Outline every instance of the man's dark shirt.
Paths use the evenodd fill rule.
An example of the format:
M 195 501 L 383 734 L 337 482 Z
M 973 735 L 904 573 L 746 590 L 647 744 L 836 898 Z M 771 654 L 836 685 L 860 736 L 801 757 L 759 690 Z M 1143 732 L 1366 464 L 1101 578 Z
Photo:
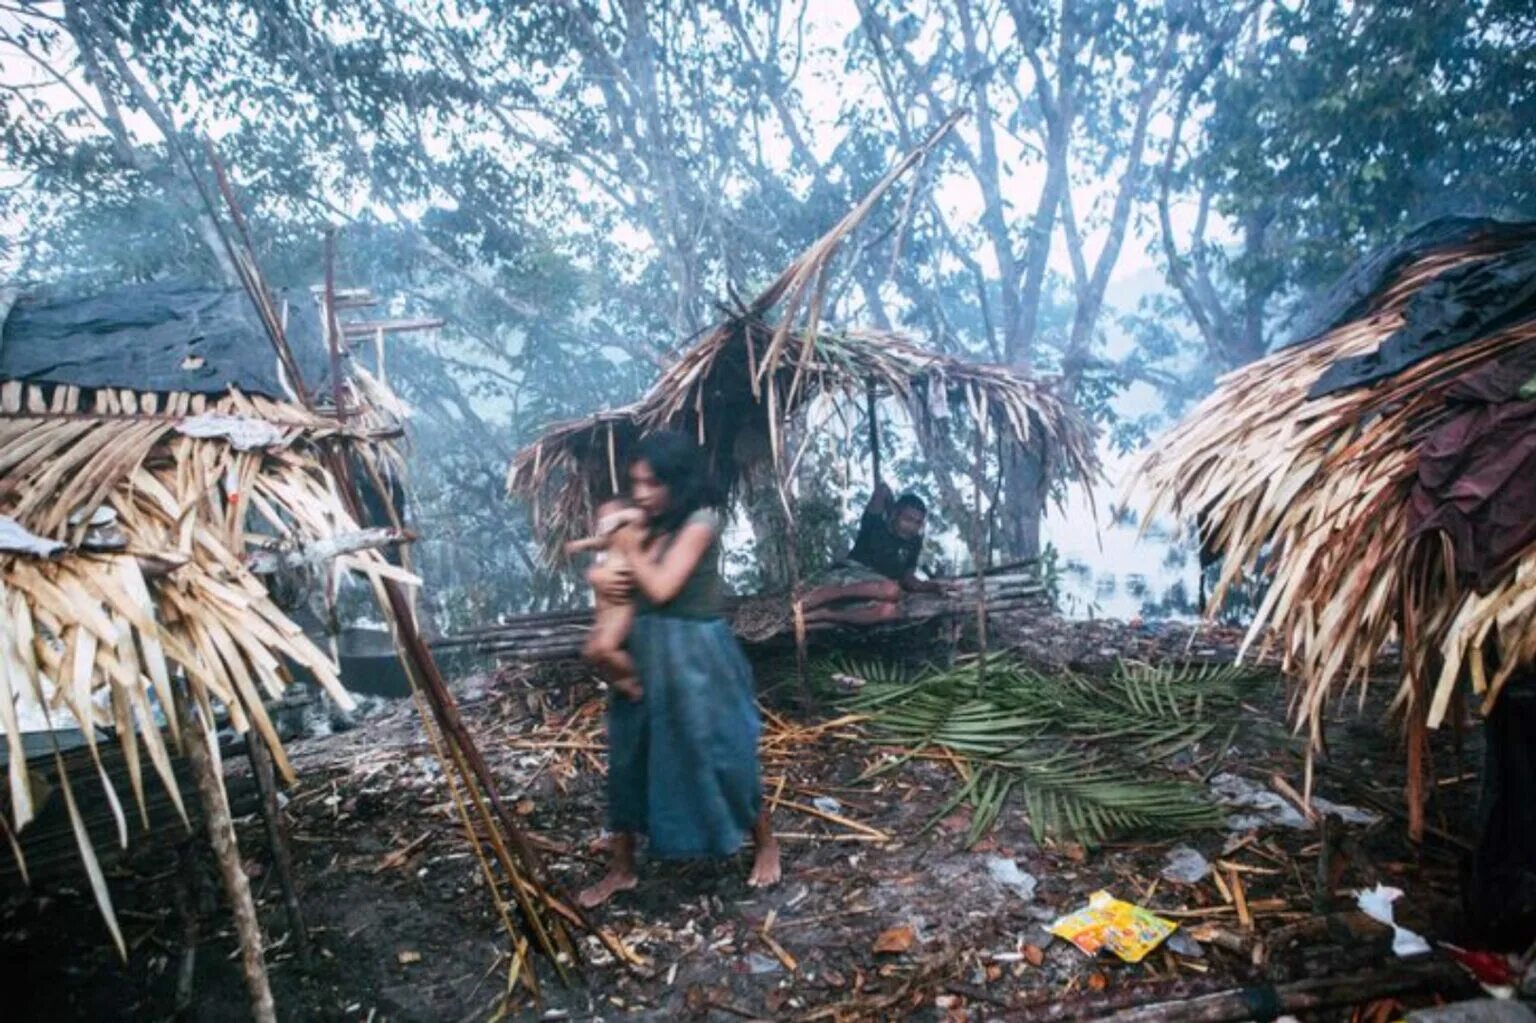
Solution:
M 874 512 L 867 512 L 863 515 L 855 543 L 847 559 L 865 566 L 892 580 L 904 579 L 916 570 L 921 547 L 921 537 L 903 541 L 892 530 L 884 517 Z

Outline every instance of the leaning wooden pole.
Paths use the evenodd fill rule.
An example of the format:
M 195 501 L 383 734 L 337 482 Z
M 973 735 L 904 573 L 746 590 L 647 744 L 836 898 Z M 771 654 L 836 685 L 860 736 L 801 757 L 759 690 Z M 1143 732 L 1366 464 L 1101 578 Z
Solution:
M 248 881 L 243 867 L 227 799 L 206 724 L 199 713 L 189 710 L 185 696 L 178 692 L 176 701 L 191 770 L 195 780 L 210 844 L 216 860 L 222 884 L 233 915 L 239 945 L 242 970 L 250 999 L 253 1019 L 258 1023 L 276 1023 L 275 1005 L 264 961 L 265 944 Z M 249 741 L 258 742 L 259 738 L 253 735 Z
M 561 921 L 562 916 L 594 933 L 622 963 L 633 965 L 629 950 L 593 923 L 576 902 L 565 898 L 544 871 L 538 855 L 501 796 L 498 783 L 461 718 L 457 705 L 422 635 L 412 603 L 403 584 L 391 577 L 377 580 L 402 662 L 427 703 L 453 757 L 450 766 L 458 766 L 493 843 L 503 855 L 508 844 L 516 854 L 518 863 L 503 859 L 510 876 L 513 897 L 521 910 L 529 932 L 563 980 L 569 980 L 570 968 L 580 954 Z M 350 514 L 360 523 L 364 517 L 363 501 L 343 448 L 335 443 L 326 449 L 326 463 L 337 482 L 337 490 Z M 339 377 L 341 364 L 340 331 L 335 316 L 332 236 L 328 234 L 323 318 L 333 372 Z M 558 915 L 546 925 L 535 899 L 539 898 Z M 396 527 L 403 527 L 398 511 L 386 497 L 384 502 Z M 337 385 L 332 392 L 338 411 L 345 397 Z M 523 976 L 537 993 L 536 975 L 530 971 Z M 383 493 L 383 481 L 373 476 L 374 485 Z
M 255 732 L 247 736 L 246 749 L 260 797 L 259 806 L 267 835 L 274 870 L 282 897 L 296 956 L 302 969 L 309 971 L 313 965 L 308 935 L 294 877 L 291 852 L 277 797 L 277 783 L 270 753 Z
M 796 670 L 798 687 L 808 709 L 814 709 L 819 701 L 811 690 L 809 674 L 807 625 L 805 617 L 803 582 L 800 571 L 798 522 L 794 506 L 793 483 L 794 464 L 783 459 L 781 450 L 776 447 L 773 454 L 776 485 L 785 520 L 785 541 L 783 546 L 786 562 L 785 568 L 792 601 L 792 623 L 795 642 Z M 776 395 L 777 381 L 770 380 L 768 385 L 771 399 Z M 778 402 L 770 399 L 769 415 L 777 415 Z

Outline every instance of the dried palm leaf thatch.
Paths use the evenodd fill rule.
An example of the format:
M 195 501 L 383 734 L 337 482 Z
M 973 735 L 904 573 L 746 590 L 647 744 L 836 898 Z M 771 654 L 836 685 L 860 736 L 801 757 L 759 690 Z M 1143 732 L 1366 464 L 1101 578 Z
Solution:
M 755 354 L 772 348 L 777 329 L 765 320 L 743 316 L 718 327 L 671 366 L 641 401 L 628 407 L 553 426 L 515 457 L 508 477 L 509 492 L 532 502 L 536 526 L 551 560 L 561 560 L 564 544 L 585 529 L 596 499 L 619 491 L 629 451 L 644 433 L 669 427 L 697 436 L 708 452 L 716 478 L 730 487 L 754 466 L 780 463 L 783 423 L 820 399 L 861 404 L 869 387 L 901 404 L 924 441 L 947 441 L 968 458 L 967 445 L 950 421 L 985 419 L 992 434 L 1037 451 L 1054 477 L 1089 482 L 1100 476 L 1092 429 L 1084 417 L 1046 384 L 1004 367 L 968 363 L 927 350 L 896 332 L 857 330 L 813 336 L 797 330 L 788 334 L 766 376 Z
M 1224 561 L 1211 606 L 1246 572 L 1260 571 L 1270 586 L 1255 616 L 1245 650 L 1263 635 L 1283 648 L 1285 668 L 1302 679 L 1293 699 L 1294 720 L 1320 742 L 1325 703 L 1331 695 L 1364 691 L 1378 657 L 1390 642 L 1402 644 L 1402 671 L 1395 705 L 1412 728 L 1436 727 L 1445 719 L 1460 679 L 1466 677 L 1487 711 L 1512 672 L 1536 659 L 1536 544 L 1511 559 L 1493 585 L 1480 589 L 1459 581 L 1444 534 L 1411 535 L 1409 508 L 1425 440 L 1455 412 L 1447 391 L 1468 373 L 1536 346 L 1536 321 L 1516 318 L 1357 388 L 1318 393 L 1313 386 L 1340 360 L 1370 355 L 1407 322 L 1425 315 L 1412 301 L 1431 281 L 1507 252 L 1522 239 L 1493 233 L 1422 250 L 1401 261 L 1353 319 L 1222 378 L 1214 393 L 1142 459 L 1129 486 L 1141 493 L 1146 522 L 1163 513 L 1200 522 L 1201 541 Z
M 344 424 L 289 405 L 231 391 L 214 398 L 96 391 L 86 412 L 77 388 L 28 386 L 0 383 L 0 517 L 58 548 L 50 557 L 0 551 L 0 720 L 8 747 L 10 826 L 19 832 L 35 815 L 20 721 L 41 716 L 51 728 L 78 727 L 95 760 L 125 846 L 130 830 L 122 799 L 100 769 L 98 728 L 111 731 L 122 748 L 139 816 L 146 827 L 144 761 L 185 817 L 161 727 L 181 741 L 172 687 L 183 682 L 206 724 L 220 708 L 237 731 L 257 733 L 286 777 L 294 776 L 262 701 L 281 697 L 294 666 L 306 669 L 343 708 L 353 705 L 332 662 L 274 602 L 245 559 L 252 543 L 303 547 L 359 531 L 321 459 L 321 446 L 338 443 L 387 470 L 392 459 L 382 439 L 398 432 L 398 423 L 368 407 Z M 330 568 L 415 582 L 371 549 L 351 549 Z M 202 412 L 222 414 L 237 436 L 192 435 Z M 89 867 L 95 861 L 82 829 L 82 853 Z M 113 913 L 92 873 L 109 925 Z
M 896 180 L 931 151 L 959 118 L 944 121 L 924 143 L 895 166 L 853 210 L 787 268 L 763 293 L 711 330 L 671 364 L 639 402 L 552 427 L 515 456 L 508 477 L 509 493 L 532 502 L 535 524 L 551 560 L 562 560 L 565 543 L 587 527 L 595 496 L 618 492 L 628 452 L 642 434 L 667 427 L 695 435 L 707 450 L 718 481 L 730 488 L 751 468 L 767 463 L 782 471 L 786 463 L 784 424 L 817 400 L 863 401 L 869 391 L 901 402 L 925 441 L 942 436 L 961 444 L 944 426 L 952 419 L 968 419 L 991 434 L 1034 449 L 1059 477 L 1090 481 L 1099 474 L 1091 427 L 1078 411 L 1044 383 L 1004 367 L 973 364 L 933 352 L 895 331 L 822 329 L 821 301 L 829 265 L 845 240 L 865 220 Z

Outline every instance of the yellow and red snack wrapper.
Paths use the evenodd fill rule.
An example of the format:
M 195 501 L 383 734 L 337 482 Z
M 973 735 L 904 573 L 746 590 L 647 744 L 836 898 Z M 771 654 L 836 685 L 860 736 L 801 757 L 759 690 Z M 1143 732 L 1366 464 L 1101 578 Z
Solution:
M 1142 908 L 1115 898 L 1106 891 L 1092 893 L 1087 907 L 1058 919 L 1049 929 L 1050 933 L 1070 942 L 1091 957 L 1106 947 L 1125 962 L 1137 963 L 1159 946 L 1178 926 Z

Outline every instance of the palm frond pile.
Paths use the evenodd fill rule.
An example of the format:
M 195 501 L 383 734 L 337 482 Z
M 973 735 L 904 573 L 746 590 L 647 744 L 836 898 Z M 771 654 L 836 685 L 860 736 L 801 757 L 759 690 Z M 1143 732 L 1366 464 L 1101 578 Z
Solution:
M 1486 712 L 1511 674 L 1536 659 L 1536 506 L 1512 515 L 1507 498 L 1536 472 L 1536 388 L 1518 386 L 1526 376 L 1536 380 L 1536 225 L 1454 222 L 1429 226 L 1345 280 L 1336 312 L 1312 335 L 1222 379 L 1214 393 L 1146 455 L 1131 486 L 1142 490 L 1146 521 L 1163 514 L 1200 522 L 1201 541 L 1223 560 L 1212 608 L 1244 572 L 1260 571 L 1269 589 L 1252 622 L 1249 644 L 1266 635 L 1282 648 L 1285 667 L 1302 681 L 1294 696 L 1294 715 L 1319 741 L 1328 698 L 1365 687 L 1385 648 L 1400 645 L 1402 664 L 1396 703 L 1412 731 L 1441 725 L 1467 682 Z M 1496 375 L 1515 383 L 1494 388 Z
M 844 702 L 849 712 L 865 715 L 872 742 L 903 748 L 907 757 L 937 751 L 964 764 L 965 778 L 939 816 L 966 801 L 972 806 L 970 841 L 975 842 L 990 829 L 1015 793 L 1037 840 L 1048 837 L 1095 843 L 1123 833 L 1176 833 L 1219 826 L 1223 817 L 1204 788 L 1188 781 L 1147 778 L 1148 766 L 1230 736 L 1239 714 L 1238 698 L 1245 675 L 1238 668 L 1158 667 L 1123 663 L 1107 678 L 1068 673 L 1044 675 L 1019 662 L 991 659 L 982 673 L 978 661 L 911 674 L 889 665 L 832 660 L 818 666 L 824 683 L 858 691 Z
M 696 436 L 708 452 L 717 479 L 729 488 L 754 467 L 794 468 L 801 452 L 785 451 L 785 424 L 814 408 L 860 406 L 870 395 L 898 401 L 925 444 L 951 444 L 965 465 L 973 456 L 973 436 L 978 429 L 988 441 L 1023 446 L 1041 458 L 1050 479 L 1092 481 L 1099 473 L 1093 429 L 1076 408 L 1056 394 L 1049 384 L 1002 366 L 975 364 L 934 352 L 895 330 L 825 330 L 820 319 L 829 262 L 902 173 L 917 163 L 955 123 L 951 117 L 919 148 L 894 167 L 869 195 L 752 302 L 745 303 L 669 365 L 646 394 L 631 405 L 553 426 L 515 456 L 508 475 L 508 492 L 533 503 L 535 525 L 552 560 L 559 560 L 565 543 L 586 529 L 594 503 L 618 491 L 629 451 L 643 434 L 668 427 Z

